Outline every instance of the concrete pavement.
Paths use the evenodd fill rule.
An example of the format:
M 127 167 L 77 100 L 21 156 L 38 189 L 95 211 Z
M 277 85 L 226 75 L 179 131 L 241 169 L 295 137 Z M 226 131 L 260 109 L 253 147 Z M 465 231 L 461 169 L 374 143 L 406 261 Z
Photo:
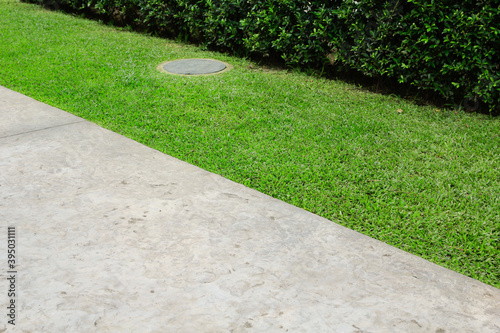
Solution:
M 0 86 L 0 259 L 0 332 L 326 332 L 500 332 L 500 290 L 433 264 L 315 215 L 173 158 L 89 122 Z M 10 276 L 7 264 L 7 226 L 15 226 L 16 241 L 15 288 L 15 326 L 8 323 Z

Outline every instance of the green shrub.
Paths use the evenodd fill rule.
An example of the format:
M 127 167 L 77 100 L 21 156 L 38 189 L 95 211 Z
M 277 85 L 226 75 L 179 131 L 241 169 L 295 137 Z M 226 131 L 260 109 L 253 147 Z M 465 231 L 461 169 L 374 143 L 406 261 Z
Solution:
M 241 23 L 245 36 L 243 40 L 245 49 L 251 52 L 266 55 L 270 53 L 280 55 L 289 65 L 308 65 L 317 66 L 327 62 L 327 56 L 331 48 L 330 42 L 336 34 L 336 10 L 342 1 L 328 1 L 328 6 L 322 1 L 280 0 L 266 0 L 264 1 L 255 1 L 247 16 Z
M 363 1 L 357 5 L 352 1 L 346 1 L 339 14 L 342 24 L 342 30 L 334 42 L 344 63 L 370 76 L 397 78 L 402 83 L 409 83 L 423 89 L 429 89 L 448 99 L 460 100 L 464 98 L 471 100 L 481 100 L 491 107 L 500 107 L 500 78 L 499 74 L 500 56 L 500 6 L 492 7 L 490 1 L 466 1 L 458 2 L 447 0 L 393 0 L 384 2 L 376 1 Z

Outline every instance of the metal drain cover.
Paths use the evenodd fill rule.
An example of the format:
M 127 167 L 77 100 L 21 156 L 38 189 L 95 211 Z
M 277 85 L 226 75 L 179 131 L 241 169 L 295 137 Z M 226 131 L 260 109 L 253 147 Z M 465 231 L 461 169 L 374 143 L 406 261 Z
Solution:
M 199 75 L 216 74 L 224 71 L 230 68 L 228 66 L 226 63 L 217 60 L 209 59 L 181 59 L 183 60 L 178 60 L 166 62 L 160 65 L 159 69 L 171 74 L 188 75 Z

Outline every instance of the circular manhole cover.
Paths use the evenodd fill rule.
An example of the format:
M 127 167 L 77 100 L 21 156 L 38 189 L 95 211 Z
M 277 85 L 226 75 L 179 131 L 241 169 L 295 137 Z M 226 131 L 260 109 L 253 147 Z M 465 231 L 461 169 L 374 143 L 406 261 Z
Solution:
M 160 64 L 159 69 L 168 73 L 174 74 L 185 75 L 198 75 L 217 74 L 230 69 L 229 65 L 223 62 L 211 59 L 184 59 L 180 60 L 170 61 Z

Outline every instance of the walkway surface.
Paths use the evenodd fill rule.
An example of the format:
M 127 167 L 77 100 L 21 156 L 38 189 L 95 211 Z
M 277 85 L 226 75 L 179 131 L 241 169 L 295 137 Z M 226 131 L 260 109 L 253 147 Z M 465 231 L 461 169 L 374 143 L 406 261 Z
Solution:
M 65 112 L 0 86 L 0 259 L 0 332 L 206 332 L 470 332 L 500 332 L 500 290 L 438 266 L 300 209 L 173 158 Z M 16 226 L 15 327 L 7 322 L 10 283 L 7 263 L 7 225 Z

